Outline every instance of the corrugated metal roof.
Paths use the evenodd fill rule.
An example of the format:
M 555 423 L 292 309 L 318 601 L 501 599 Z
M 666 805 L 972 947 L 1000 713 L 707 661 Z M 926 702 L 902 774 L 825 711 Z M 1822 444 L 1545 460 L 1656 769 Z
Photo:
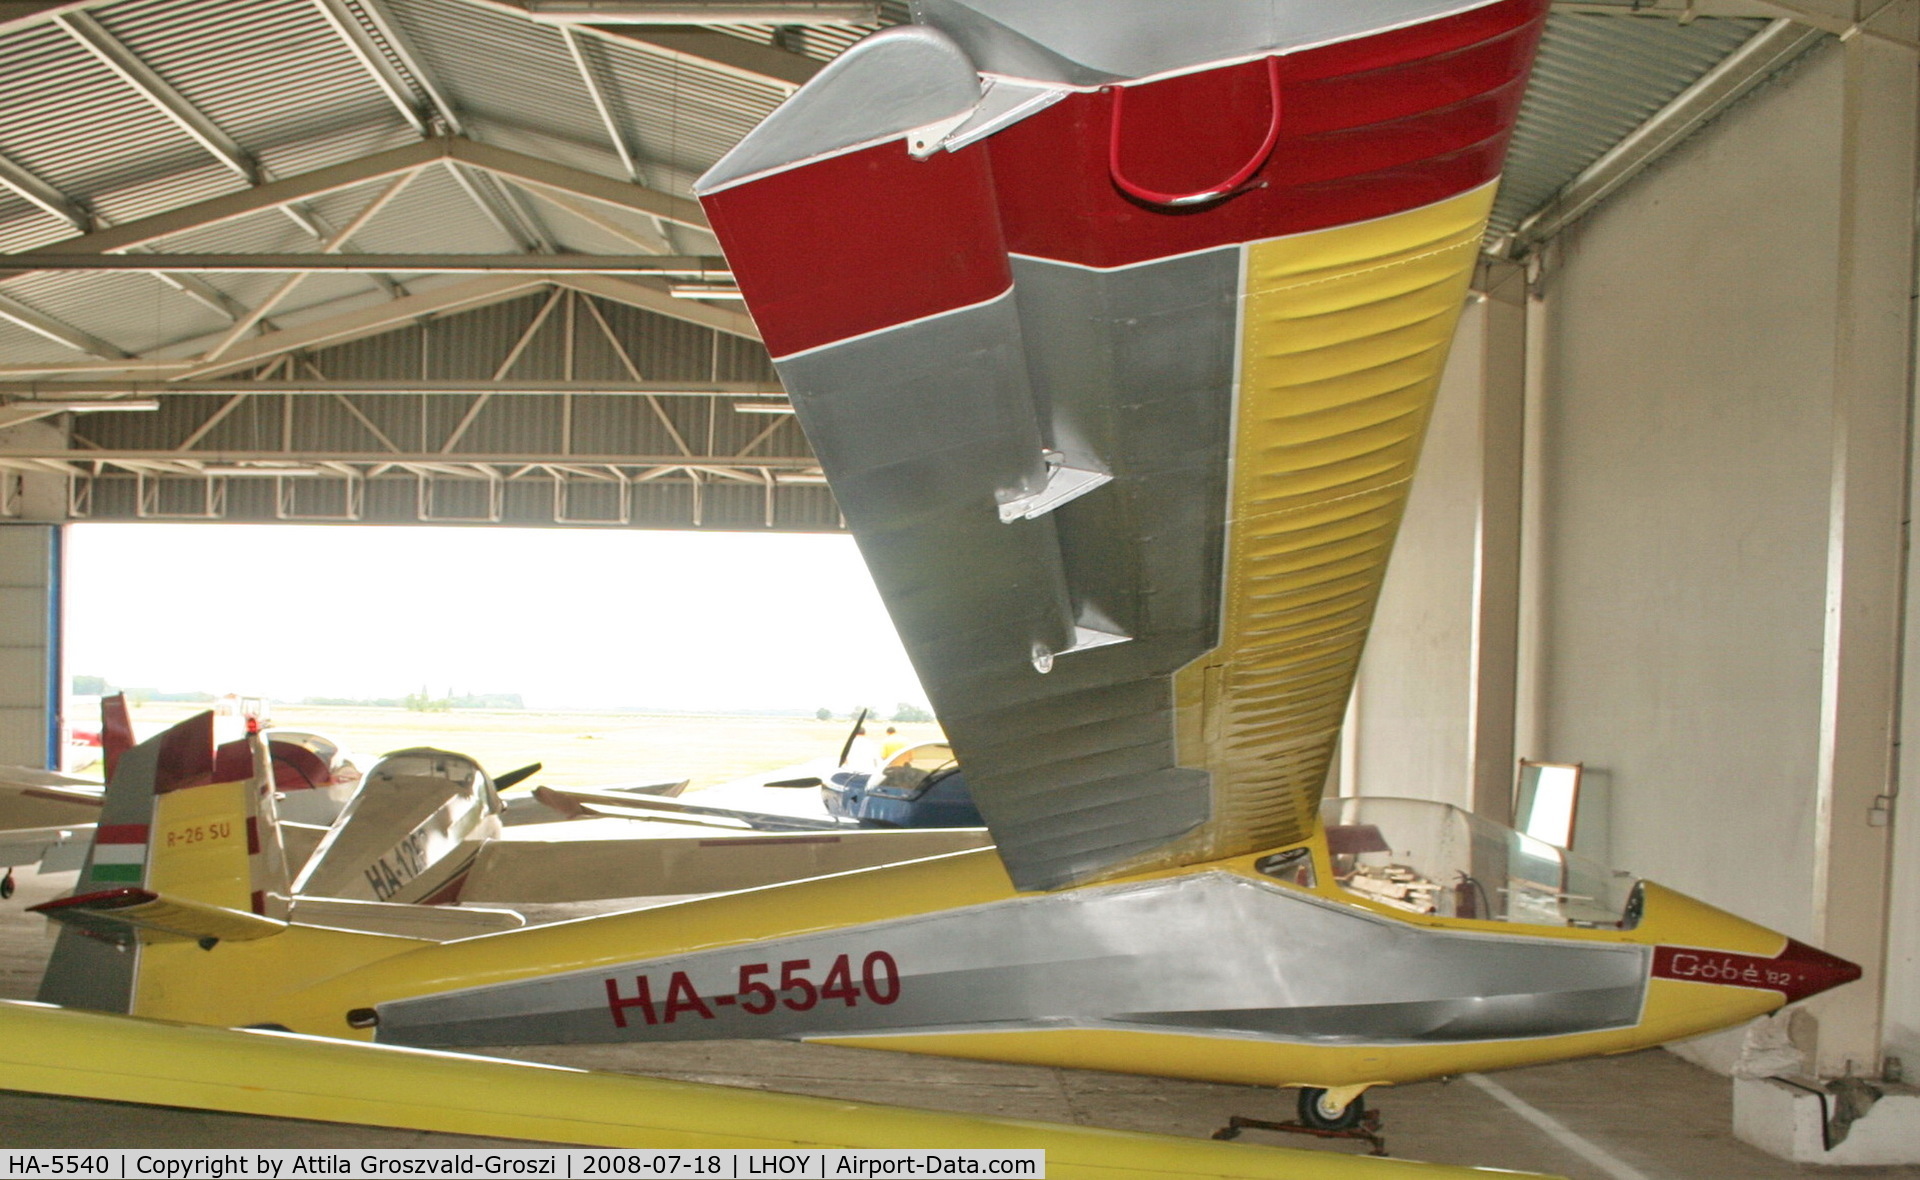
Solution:
M 113 221 L 135 218 L 243 187 L 241 179 L 216 163 L 200 146 L 57 26 L 43 23 L 0 33 L 0 152 L 54 188 L 80 200 Z M 71 229 L 43 224 L 37 245 L 71 235 Z M 11 236 L 0 226 L 0 238 Z
M 97 9 L 96 19 L 142 61 L 146 62 L 196 108 L 276 174 L 288 174 L 332 161 L 304 146 L 354 130 L 364 137 L 371 131 L 379 147 L 394 146 L 411 138 L 405 121 L 339 37 L 308 0 L 199 0 L 187 5 L 174 0 L 129 0 Z
M 330 0 L 401 91 L 405 111 L 313 0 L 86 0 L 92 19 L 273 176 L 295 176 L 415 142 L 423 131 L 446 131 L 602 178 L 630 179 L 562 32 L 496 0 Z M 246 191 L 249 184 L 45 14 L 0 24 L 0 154 L 111 225 Z M 1762 27 L 1763 21 L 1588 15 L 1553 15 L 1515 136 L 1493 226 L 1503 234 Z M 687 200 L 692 182 L 781 101 L 788 87 L 667 52 L 616 30 L 579 30 L 574 37 L 644 186 Z M 660 233 L 675 253 L 715 253 L 710 235 L 581 198 L 573 212 L 535 188 L 469 169 L 462 185 L 445 164 L 432 164 L 355 235 L 351 246 L 363 252 L 518 252 L 521 222 L 564 252 L 631 254 Z M 230 330 L 231 319 L 146 274 L 64 273 L 0 279 L 0 292 L 121 349 L 148 357 L 192 357 Z M 331 379 L 423 376 L 433 379 L 485 380 L 549 297 L 537 292 L 341 345 L 326 341 L 310 358 Z M 773 381 L 765 353 L 755 342 L 617 303 L 593 302 L 649 381 Z M 693 448 L 727 456 L 771 428 L 757 453 L 802 454 L 796 425 L 693 398 L 664 399 L 663 410 Z M 292 253 L 321 248 L 284 210 L 266 209 L 175 233 L 154 246 L 170 252 Z M 759 527 L 769 506 L 761 489 L 745 485 L 703 489 L 642 483 L 631 492 L 636 519 L 703 519 Z M 322 274 L 305 277 L 267 321 L 284 331 L 382 307 L 393 295 L 372 275 Z M 673 454 L 674 436 L 641 398 L 579 398 L 573 421 L 578 437 L 635 454 Z M 556 439 L 553 399 L 501 395 L 476 414 L 463 445 L 502 450 Z M 363 411 L 400 446 L 431 447 L 466 411 L 471 399 L 366 396 Z M 73 226 L 0 188 L 0 252 L 16 252 L 73 238 Z M 867 31 L 852 28 L 736 25 L 715 30 L 826 61 Z M 292 399 L 302 442 L 372 449 L 367 426 L 327 398 Z M 119 440 L 176 440 L 210 399 L 183 398 L 158 415 L 103 415 L 87 428 Z M 571 372 L 580 379 L 625 381 L 630 375 L 581 301 L 575 309 Z M 0 319 L 0 366 L 77 359 L 75 351 Z M 323 194 L 302 205 L 324 227 L 344 227 L 391 182 L 378 180 Z M 192 281 L 244 309 L 258 306 L 284 283 L 280 274 L 208 274 Z M 836 527 L 831 497 L 824 488 L 800 488 L 770 509 L 786 525 Z M 568 350 L 551 324 L 523 350 L 515 374 L 560 375 Z M 417 503 L 409 484 L 386 481 L 368 490 L 369 516 L 405 517 Z M 268 447 L 264 404 L 219 425 L 211 437 Z M 400 275 L 406 293 L 429 295 L 471 278 Z M 515 487 L 507 515 L 534 513 L 527 489 Z M 434 128 L 435 94 L 450 104 L 453 126 Z M 886 0 L 881 23 L 905 20 L 905 4 Z M 102 504 L 125 491 L 102 483 Z
M 1551 14 L 1509 152 L 1490 228 L 1491 235 L 1505 234 L 1593 162 L 1766 25 L 1764 20 L 1703 18 L 1684 24 L 1671 19 L 1589 14 Z
M 311 0 L 110 0 L 90 8 L 96 21 L 274 174 L 291 175 L 409 142 L 417 133 Z M 242 189 L 245 183 L 49 20 L 0 27 L 0 153 L 115 223 Z M 1510 157 L 1494 228 L 1502 233 L 1759 28 L 1760 21 L 1559 15 L 1552 17 Z M 558 29 L 473 0 L 390 0 L 387 12 L 428 78 L 405 78 L 415 102 L 426 104 L 428 81 L 450 100 L 465 131 L 487 142 L 605 176 L 625 171 Z M 659 51 L 642 42 L 590 30 L 577 34 L 583 56 L 649 186 L 677 195 L 780 101 L 784 89 Z M 359 237 L 391 250 L 508 250 L 514 243 L 448 178 L 431 170 Z M 143 351 L 167 329 L 127 331 L 116 310 L 125 284 L 93 278 L 16 280 L 24 298 L 50 298 L 76 326 Z M 175 248 L 285 250 L 311 248 L 313 242 L 280 214 L 266 213 L 175 239 Z M 632 245 L 543 201 L 504 216 L 536 221 L 561 248 L 619 252 Z M 726 32 L 827 59 L 865 32 L 859 28 L 736 26 Z M 0 249 L 17 250 L 70 237 L 70 226 L 11 196 L 0 201 Z M 255 276 L 207 280 L 243 302 L 278 284 Z M 179 318 L 171 338 L 183 340 L 204 328 L 202 308 L 174 293 Z M 318 201 L 322 219 L 337 226 L 369 192 L 358 191 Z M 378 22 L 348 1 L 368 39 L 383 43 Z M 904 5 L 884 6 L 883 21 L 904 19 Z M 393 72 L 407 76 L 400 53 L 386 53 Z M 102 291 L 93 301 L 73 293 L 89 283 Z

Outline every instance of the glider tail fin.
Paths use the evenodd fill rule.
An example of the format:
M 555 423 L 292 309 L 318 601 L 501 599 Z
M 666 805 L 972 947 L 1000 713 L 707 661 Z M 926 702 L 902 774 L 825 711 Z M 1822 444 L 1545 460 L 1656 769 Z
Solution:
M 105 777 L 111 782 L 120 759 L 135 743 L 124 692 L 101 698 L 102 728 L 102 747 Z
M 33 908 L 64 925 L 39 993 L 41 1001 L 131 1013 L 142 946 L 165 942 L 196 942 L 209 947 L 220 941 L 257 939 L 284 931 L 290 904 L 287 869 L 280 843 L 266 742 L 251 719 L 247 739 L 214 749 L 212 713 L 203 713 L 119 754 L 108 784 L 99 826 L 74 894 Z

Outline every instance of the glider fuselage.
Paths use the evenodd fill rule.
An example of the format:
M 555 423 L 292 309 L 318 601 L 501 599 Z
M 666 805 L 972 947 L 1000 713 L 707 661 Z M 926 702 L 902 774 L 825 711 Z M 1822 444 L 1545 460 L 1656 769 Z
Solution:
M 1544 925 L 1413 912 L 1342 887 L 1324 835 L 1292 849 L 1047 893 L 1018 893 L 989 849 L 643 910 L 432 945 L 340 940 L 326 950 L 336 974 L 299 951 L 308 931 L 202 950 L 187 943 L 146 946 L 134 1013 L 223 1024 L 274 1024 L 305 1032 L 426 1046 L 771 1038 L 1241 1083 L 1354 1087 L 1635 1049 L 1722 1027 L 1846 979 L 1843 965 L 1765 929 L 1648 882 L 1639 884 L 1631 917 L 1614 923 Z M 251 986 L 194 987 L 180 971 L 202 981 L 227 972 Z M 268 978 L 296 961 L 298 978 Z

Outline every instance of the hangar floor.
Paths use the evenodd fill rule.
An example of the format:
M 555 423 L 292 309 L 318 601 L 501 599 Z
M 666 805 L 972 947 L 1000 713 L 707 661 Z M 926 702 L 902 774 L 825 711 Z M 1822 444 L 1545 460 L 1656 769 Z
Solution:
M 1612 1058 L 1548 1066 L 1375 1092 L 1393 1156 L 1551 1173 L 1577 1180 L 1783 1180 L 1823 1171 L 1779 1161 L 1731 1138 L 1731 1083 L 1658 1050 Z M 1194 1136 L 1207 1136 L 1235 1114 L 1269 1118 L 1290 1117 L 1286 1097 L 1254 1088 L 1039 1068 L 993 1065 L 780 1042 L 715 1042 L 703 1044 L 499 1049 L 493 1055 L 689 1080 L 939 1109 Z M 117 1105 L 6 1092 L 0 1077 L 0 1143 L 10 1147 L 458 1146 L 506 1143 L 410 1132 Z M 22 908 L 70 890 L 74 875 L 21 876 L 19 893 L 0 909 L 0 998 L 31 998 L 52 943 L 43 921 Z M 1846 1180 L 1920 1180 L 1920 1167 L 1847 1168 Z M 1249 1130 L 1247 1140 L 1309 1148 L 1314 1140 Z M 1361 1151 L 1343 1144 L 1321 1149 Z

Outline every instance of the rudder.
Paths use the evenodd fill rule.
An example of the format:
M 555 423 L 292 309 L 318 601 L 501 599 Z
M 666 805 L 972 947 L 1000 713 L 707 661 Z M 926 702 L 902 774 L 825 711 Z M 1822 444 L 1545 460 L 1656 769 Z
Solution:
M 74 894 L 33 908 L 64 924 L 37 997 L 44 1002 L 118 1012 L 133 1012 L 143 945 L 156 942 L 242 940 L 270 936 L 286 929 L 290 888 L 275 814 L 268 746 L 250 718 L 248 739 L 214 750 L 212 713 L 203 713 L 119 754 L 108 784 L 99 827 Z

